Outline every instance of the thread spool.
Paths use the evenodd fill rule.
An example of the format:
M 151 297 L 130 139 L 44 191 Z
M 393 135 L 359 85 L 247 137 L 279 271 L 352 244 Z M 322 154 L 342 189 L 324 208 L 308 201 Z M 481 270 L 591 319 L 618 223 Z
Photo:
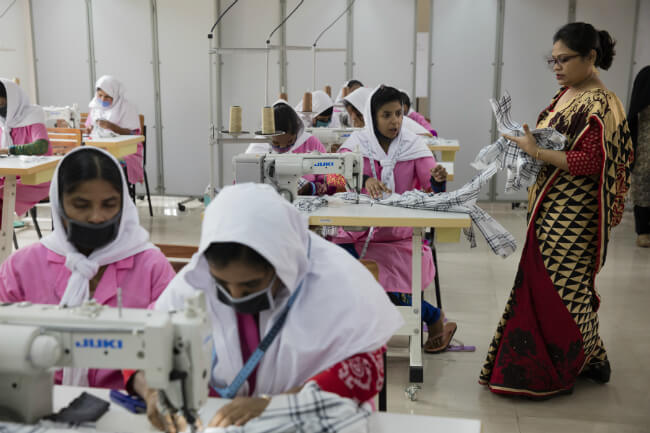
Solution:
M 349 87 L 345 86 L 342 89 L 342 96 L 343 98 L 349 95 L 350 94 L 350 90 Z
M 332 94 L 331 96 L 331 86 L 327 85 L 324 88 L 325 93 L 331 98 Z
M 288 101 L 288 97 L 287 93 L 283 92 L 281 93 L 280 94 L 280 99 L 285 100 L 283 101 Z
M 302 111 L 308 113 L 312 111 L 312 96 L 311 92 L 306 92 L 303 96 L 302 105 Z
M 18 77 L 14 77 L 12 80 L 15 84 L 19 86 L 21 82 L 19 78 Z
M 262 108 L 262 134 L 269 135 L 275 133 L 274 112 L 273 107 L 266 106 Z
M 242 110 L 241 106 L 230 106 L 229 130 L 230 133 L 238 133 L 242 131 Z

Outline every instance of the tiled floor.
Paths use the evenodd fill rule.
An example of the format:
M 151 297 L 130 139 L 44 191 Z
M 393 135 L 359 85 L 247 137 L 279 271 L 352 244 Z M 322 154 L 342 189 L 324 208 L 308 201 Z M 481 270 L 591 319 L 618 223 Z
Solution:
M 388 409 L 395 412 L 481 419 L 484 433 L 650 433 L 650 266 L 650 249 L 641 249 L 634 246 L 633 217 L 627 212 L 622 224 L 614 230 L 606 265 L 596 281 L 603 299 L 600 315 L 601 335 L 607 348 L 613 371 L 610 383 L 603 386 L 580 380 L 572 395 L 538 402 L 496 396 L 477 384 L 477 379 L 486 351 L 512 285 L 520 252 L 504 260 L 491 253 L 483 240 L 479 240 L 479 247 L 471 251 L 465 239 L 461 243 L 437 245 L 444 306 L 447 317 L 458 322 L 457 337 L 467 344 L 478 346 L 475 353 L 445 353 L 438 355 L 425 355 L 425 381 L 415 403 L 405 398 L 404 389 L 408 382 L 407 358 L 393 356 L 389 357 L 388 392 Z M 155 217 L 151 219 L 143 202 L 139 202 L 141 221 L 144 227 L 150 230 L 154 242 L 198 245 L 202 207 L 198 202 L 188 203 L 186 212 L 178 212 L 176 205 L 178 199 L 173 197 L 154 197 Z M 488 211 L 513 233 L 521 246 L 525 229 L 524 210 L 511 211 L 509 205 L 487 205 Z M 27 227 L 17 230 L 20 246 L 37 240 L 28 220 Z M 406 341 L 395 339 L 391 344 L 391 355 L 405 352 L 399 347 Z M 43 219 L 40 226 L 49 230 L 49 220 Z M 433 293 L 426 293 L 425 297 L 434 301 Z M 48 217 L 47 208 L 39 214 Z

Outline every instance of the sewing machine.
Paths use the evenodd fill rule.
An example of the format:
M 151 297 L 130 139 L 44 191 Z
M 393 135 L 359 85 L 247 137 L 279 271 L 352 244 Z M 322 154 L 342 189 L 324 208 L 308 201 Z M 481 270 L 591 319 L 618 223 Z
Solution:
M 364 129 L 362 128 L 321 128 L 311 127 L 304 130 L 318 138 L 320 142 L 324 145 L 326 149 L 330 150 L 332 145 L 341 145 L 352 133 Z M 330 151 L 334 151 L 337 149 L 333 149 Z
M 53 411 L 52 400 L 54 367 L 121 369 L 136 369 L 144 371 L 148 387 L 159 390 L 159 401 L 167 402 L 165 409 L 181 411 L 191 425 L 196 417 L 199 408 L 207 401 L 210 359 L 212 344 L 203 293 L 186 300 L 183 312 L 165 312 L 141 309 L 110 308 L 91 301 L 78 307 L 62 308 L 57 305 L 43 305 L 26 302 L 0 305 L 0 418 L 14 422 L 33 423 Z
M 306 154 L 287 153 L 283 154 L 244 154 L 236 155 L 233 159 L 235 178 L 236 183 L 254 182 L 272 184 L 287 200 L 292 201 L 298 196 L 299 180 L 303 175 L 317 175 L 338 174 L 344 176 L 349 188 L 359 192 L 363 185 L 363 159 L 360 154 L 351 152 L 326 154 L 315 152 Z
M 77 104 L 73 104 L 75 105 L 62 107 L 52 106 L 46 106 L 42 107 L 45 113 L 46 122 L 46 127 L 51 128 L 57 128 L 61 127 L 66 128 L 80 128 L 80 115 Z

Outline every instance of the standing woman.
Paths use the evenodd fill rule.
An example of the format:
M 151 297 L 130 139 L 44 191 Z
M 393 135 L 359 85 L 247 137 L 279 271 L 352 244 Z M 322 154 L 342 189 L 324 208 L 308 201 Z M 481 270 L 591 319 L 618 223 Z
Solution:
M 635 80 L 632 93 L 628 115 L 629 126 L 634 147 L 634 164 L 632 176 L 632 198 L 634 205 L 635 229 L 638 236 L 636 242 L 639 247 L 650 248 L 650 242 L 650 66 L 646 66 L 640 71 Z
M 95 86 L 96 94 L 89 104 L 89 114 L 85 125 L 90 135 L 96 137 L 104 137 L 108 133 L 112 132 L 119 135 L 140 135 L 142 132 L 140 128 L 140 120 L 135 106 L 126 99 L 124 85 L 113 76 L 105 75 L 98 79 Z M 124 157 L 121 163 L 126 166 L 127 179 L 130 184 L 142 183 L 144 179 L 143 155 L 144 147 L 143 143 L 138 143 L 136 153 Z
M 552 54 L 548 61 L 561 88 L 538 119 L 537 128 L 552 127 L 567 137 L 567 149 L 560 151 L 541 149 L 525 124 L 525 137 L 507 137 L 532 157 L 545 163 L 534 185 L 529 189 L 528 232 L 513 289 L 491 345 L 479 381 L 496 393 L 542 398 L 571 391 L 579 374 L 604 384 L 610 379 L 610 365 L 599 332 L 598 311 L 600 298 L 595 288 L 595 278 L 605 261 L 610 231 L 622 218 L 624 197 L 629 185 L 632 144 L 623 107 L 618 97 L 602 83 L 597 68 L 608 69 L 612 64 L 615 43 L 606 31 L 596 31 L 591 24 L 570 22 L 554 34 Z
M 42 107 L 31 105 L 25 92 L 11 80 L 0 78 L 0 154 L 27 155 L 51 155 L 51 149 L 45 124 L 45 117 Z M 16 187 L 16 197 L 15 212 L 19 215 L 23 214 L 43 199 L 48 197 L 49 187 L 49 182 L 38 185 L 24 185 L 18 180 Z M 2 196 L 4 184 L 4 177 L 0 181 L 0 210 L 2 206 Z

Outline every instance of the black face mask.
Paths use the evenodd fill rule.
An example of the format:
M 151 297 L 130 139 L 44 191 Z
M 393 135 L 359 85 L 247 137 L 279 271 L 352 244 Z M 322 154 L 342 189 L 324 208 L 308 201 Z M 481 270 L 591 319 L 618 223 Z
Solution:
M 268 286 L 264 290 L 246 296 L 241 298 L 233 298 L 227 290 L 220 284 L 216 282 L 217 292 L 217 297 L 220 302 L 231 307 L 237 312 L 247 314 L 255 314 L 265 310 L 272 309 L 274 306 L 274 301 L 271 289 L 277 276 L 274 276 Z
M 6 120 L 7 112 L 7 106 L 2 106 L 4 107 L 0 107 L 0 117 L 5 118 Z
M 117 238 L 122 212 L 121 210 L 116 216 L 109 220 L 99 224 L 85 223 L 71 219 L 64 214 L 63 217 L 67 224 L 67 240 L 80 250 L 95 250 L 107 245 Z

